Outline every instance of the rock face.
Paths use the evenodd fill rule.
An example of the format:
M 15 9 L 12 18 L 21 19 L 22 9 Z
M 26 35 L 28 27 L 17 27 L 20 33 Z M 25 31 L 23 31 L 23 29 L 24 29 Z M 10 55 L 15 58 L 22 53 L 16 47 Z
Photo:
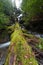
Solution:
M 23 37 L 23 33 L 21 29 L 21 27 L 20 29 L 18 22 L 17 24 L 16 22 L 15 27 L 13 34 L 11 36 L 11 43 L 9 47 L 8 52 L 7 58 L 5 62 L 5 65 L 38 65 L 38 62 L 36 60 L 31 48 L 27 43 L 27 42 L 24 36 Z

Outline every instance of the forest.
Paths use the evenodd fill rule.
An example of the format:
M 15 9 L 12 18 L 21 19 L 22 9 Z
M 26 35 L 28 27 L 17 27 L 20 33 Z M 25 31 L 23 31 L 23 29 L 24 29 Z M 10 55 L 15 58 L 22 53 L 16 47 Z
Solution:
M 0 65 L 43 65 L 43 0 L 0 0 Z

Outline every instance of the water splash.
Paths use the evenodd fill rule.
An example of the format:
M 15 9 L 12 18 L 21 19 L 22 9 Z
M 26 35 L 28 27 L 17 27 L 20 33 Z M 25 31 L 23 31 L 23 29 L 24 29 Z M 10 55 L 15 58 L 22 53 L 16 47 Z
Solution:
M 4 48 L 9 46 L 10 44 L 10 42 L 5 42 L 7 43 L 0 44 L 0 48 Z
M 22 1 L 23 0 L 15 0 L 16 6 L 18 8 L 20 8 Z

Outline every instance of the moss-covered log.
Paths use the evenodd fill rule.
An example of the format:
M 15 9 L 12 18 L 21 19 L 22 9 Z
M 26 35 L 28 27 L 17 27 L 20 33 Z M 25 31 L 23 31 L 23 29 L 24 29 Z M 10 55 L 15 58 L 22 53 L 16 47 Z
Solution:
M 36 60 L 31 48 L 27 43 L 27 42 L 24 36 L 23 37 L 23 33 L 21 29 L 22 28 L 20 28 L 18 23 L 16 23 L 15 26 L 14 32 L 12 33 L 11 38 L 11 43 L 8 50 L 8 54 L 7 58 L 5 62 L 5 65 L 38 65 L 38 62 Z

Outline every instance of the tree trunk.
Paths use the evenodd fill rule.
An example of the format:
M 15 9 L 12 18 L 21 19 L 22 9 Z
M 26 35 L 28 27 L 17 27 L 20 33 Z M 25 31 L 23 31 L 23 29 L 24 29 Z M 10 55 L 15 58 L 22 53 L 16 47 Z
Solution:
M 38 62 L 36 60 L 31 48 L 28 44 L 24 36 L 23 37 L 23 33 L 18 23 L 16 23 L 15 26 L 14 32 L 12 33 L 11 38 L 11 43 L 8 50 L 8 54 L 7 58 L 5 62 L 5 65 L 38 65 Z

